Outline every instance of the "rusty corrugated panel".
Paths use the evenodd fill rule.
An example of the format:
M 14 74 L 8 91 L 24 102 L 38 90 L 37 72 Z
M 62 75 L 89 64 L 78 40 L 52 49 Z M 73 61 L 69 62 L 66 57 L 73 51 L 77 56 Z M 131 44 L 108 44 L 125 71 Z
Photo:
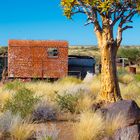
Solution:
M 28 47 L 34 47 L 34 46 L 38 47 L 42 46 L 47 47 L 55 47 L 59 46 L 64 47 L 68 47 L 68 42 L 66 41 L 58 41 L 44 40 L 35 40 L 37 41 L 33 40 L 9 40 L 9 46 L 15 46 L 19 47 L 17 46 L 21 47 L 21 43 L 23 47 L 27 46 Z
M 60 78 L 66 76 L 68 72 L 68 43 L 65 41 L 42 41 L 22 40 L 11 40 L 9 41 L 8 54 L 8 73 L 9 77 L 22 78 L 37 78 L 35 77 L 42 78 Z M 52 48 L 50 47 L 54 47 L 58 49 L 58 57 L 56 58 L 49 58 L 47 52 L 48 48 Z

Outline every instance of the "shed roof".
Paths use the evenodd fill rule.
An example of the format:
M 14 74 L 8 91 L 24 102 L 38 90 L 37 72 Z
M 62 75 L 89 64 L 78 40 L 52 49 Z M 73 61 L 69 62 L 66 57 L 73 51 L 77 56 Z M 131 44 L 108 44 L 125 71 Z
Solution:
M 73 58 L 84 59 L 96 59 L 94 57 L 81 55 L 68 55 L 69 58 Z
M 94 58 L 89 56 L 83 56 L 69 55 L 68 59 L 69 57 L 68 62 L 69 66 L 74 66 L 79 67 L 77 66 L 84 67 L 82 66 L 89 67 L 93 67 L 93 66 L 96 62 Z
M 19 47 L 23 46 L 21 47 L 42 47 L 40 46 L 49 47 L 68 47 L 68 42 L 66 41 L 57 41 L 53 40 L 55 41 L 51 40 L 9 40 L 9 46 Z

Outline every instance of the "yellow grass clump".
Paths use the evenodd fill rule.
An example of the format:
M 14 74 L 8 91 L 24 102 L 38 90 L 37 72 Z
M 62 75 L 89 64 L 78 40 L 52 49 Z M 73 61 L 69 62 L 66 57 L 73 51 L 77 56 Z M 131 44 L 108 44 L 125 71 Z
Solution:
M 122 94 L 123 99 L 130 99 L 134 100 L 138 97 L 140 92 L 140 88 L 137 84 L 136 82 L 131 82 L 130 84 L 124 85 L 121 84 L 120 86 L 121 92 L 121 96 Z
M 71 83 L 80 84 L 82 82 L 81 79 L 79 79 L 75 77 L 71 76 L 66 76 L 68 77 L 65 77 L 59 80 L 58 82 L 61 84 L 65 84 L 68 83 L 66 84 Z
M 107 136 L 112 136 L 117 129 L 121 128 L 121 127 L 126 125 L 126 123 L 125 116 L 120 113 L 118 115 L 114 116 L 107 116 L 105 124 L 105 131 Z
M 79 110 L 81 112 L 85 111 L 90 109 L 95 101 L 93 100 L 96 100 L 89 95 L 87 94 L 82 97 L 78 99 L 77 110 Z
M 76 140 L 99 140 L 100 138 L 101 136 L 102 138 L 104 127 L 103 118 L 99 114 L 91 112 L 92 111 L 85 111 L 87 112 L 83 112 L 80 117 L 80 122 L 75 124 L 74 127 L 74 135 Z
M 24 121 L 23 122 L 15 125 L 12 125 L 11 130 L 10 129 L 11 136 L 13 139 L 20 140 L 26 140 L 31 137 L 33 133 L 34 127 L 33 125 L 28 123 L 29 122 Z
M 124 74 L 119 76 L 119 80 L 121 83 L 128 84 L 135 80 L 134 75 L 132 74 Z
M 91 90 L 93 94 L 97 96 L 100 90 L 101 86 L 100 75 L 96 76 L 94 76 L 93 81 L 89 84 L 88 85 Z
M 57 93 L 62 90 L 66 89 L 70 87 L 73 87 L 80 84 L 81 82 L 81 80 L 73 77 L 67 77 L 65 78 L 64 78 L 56 82 L 52 83 L 51 83 L 44 81 L 33 82 L 27 83 L 25 84 L 27 88 L 33 91 L 34 91 L 37 96 L 42 96 L 44 100 L 48 101 L 50 102 L 54 100 L 56 96 L 56 92 Z
M 7 100 L 11 98 L 14 93 L 14 91 L 6 90 L 4 90 L 1 86 L 0 91 L 0 112 L 3 108 L 3 107 Z

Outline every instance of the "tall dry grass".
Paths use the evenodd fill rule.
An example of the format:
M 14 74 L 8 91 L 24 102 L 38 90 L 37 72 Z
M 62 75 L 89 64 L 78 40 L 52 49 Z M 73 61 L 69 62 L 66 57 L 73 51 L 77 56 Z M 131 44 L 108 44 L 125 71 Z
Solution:
M 15 92 L 14 91 L 6 90 L 2 87 L 0 89 L 0 111 L 2 111 L 5 103 L 6 103 L 6 101 L 10 99 Z
M 105 122 L 104 121 L 105 125 L 105 132 L 107 136 L 113 136 L 113 135 L 117 129 L 120 129 L 121 127 L 126 125 L 127 121 L 125 119 L 126 117 L 120 113 L 115 116 L 111 115 L 113 116 L 107 116 Z
M 93 95 L 97 96 L 100 90 L 101 86 L 100 75 L 96 75 L 95 77 L 94 75 L 92 82 L 90 83 L 88 83 L 88 85 L 91 90 Z
M 104 131 L 104 125 L 102 116 L 101 116 L 98 114 L 88 110 L 88 111 L 81 113 L 80 120 L 80 122 L 75 124 L 74 127 L 74 135 L 76 140 L 100 140 L 98 139 L 102 138 Z
M 93 104 L 95 101 L 95 100 L 92 96 L 88 95 L 85 95 L 83 96 L 78 99 L 77 110 L 79 110 L 81 112 L 91 109 Z
M 134 81 L 135 79 L 134 75 L 132 74 L 126 74 L 128 73 L 119 75 L 119 81 L 124 84 L 128 84 Z
M 21 140 L 26 140 L 30 138 L 32 137 L 30 136 L 32 136 L 34 131 L 34 127 L 33 124 L 29 124 L 29 122 L 25 120 L 22 121 L 16 124 L 13 124 L 11 127 L 10 132 L 12 139 Z

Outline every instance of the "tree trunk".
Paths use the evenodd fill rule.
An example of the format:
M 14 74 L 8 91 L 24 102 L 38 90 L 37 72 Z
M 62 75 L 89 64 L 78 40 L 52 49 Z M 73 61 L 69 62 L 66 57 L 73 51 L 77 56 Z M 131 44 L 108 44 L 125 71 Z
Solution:
M 104 100 L 110 102 L 114 102 L 118 100 L 119 100 L 123 99 L 121 97 L 120 90 L 118 82 L 117 74 L 116 61 L 117 47 L 115 42 L 110 44 L 102 42 L 103 44 L 107 44 L 105 45 L 100 48 L 101 54 L 101 67 L 102 65 L 101 70 L 101 90 L 100 95 L 103 101 Z

